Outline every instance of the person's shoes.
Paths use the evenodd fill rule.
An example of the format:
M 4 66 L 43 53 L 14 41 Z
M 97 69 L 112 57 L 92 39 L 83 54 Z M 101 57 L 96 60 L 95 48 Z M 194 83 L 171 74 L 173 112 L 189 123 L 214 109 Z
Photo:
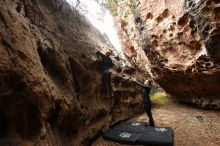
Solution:
M 150 124 L 150 127 L 155 127 L 155 124 Z
M 155 125 L 153 119 L 151 120 L 150 118 L 149 123 L 150 127 L 155 127 Z

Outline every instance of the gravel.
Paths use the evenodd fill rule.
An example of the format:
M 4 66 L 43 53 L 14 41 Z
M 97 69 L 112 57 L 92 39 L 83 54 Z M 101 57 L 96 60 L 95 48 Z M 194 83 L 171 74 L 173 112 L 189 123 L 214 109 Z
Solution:
M 169 102 L 163 105 L 157 105 L 153 107 L 152 111 L 154 120 L 157 127 L 172 127 L 174 133 L 173 138 L 174 142 L 174 146 L 220 146 L 220 112 L 216 111 L 200 109 L 189 105 L 183 104 L 170 100 Z M 104 140 L 101 136 L 92 146 L 122 146 L 124 145 Z M 142 114 L 130 120 L 143 121 L 147 121 L 146 115 Z

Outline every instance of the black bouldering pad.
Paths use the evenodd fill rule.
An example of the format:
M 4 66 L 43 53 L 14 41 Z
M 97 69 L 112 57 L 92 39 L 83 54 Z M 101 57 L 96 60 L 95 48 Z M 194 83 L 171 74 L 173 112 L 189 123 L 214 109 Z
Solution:
M 172 132 L 173 133 L 171 128 L 167 127 L 159 127 L 161 128 L 155 127 L 157 128 L 153 127 L 146 127 L 146 129 L 142 132 L 140 137 L 138 138 L 136 142 L 139 144 L 147 145 L 164 146 L 171 146 L 173 145 L 172 134 L 173 136 Z
M 109 140 L 120 143 L 125 144 L 136 144 L 137 139 L 140 137 L 140 133 L 132 133 L 118 130 L 114 129 L 111 129 L 104 135 L 104 139 Z
M 119 131 L 123 131 L 131 133 L 139 133 L 144 131 L 145 130 L 145 126 L 149 125 L 148 124 L 144 122 L 130 121 L 124 121 L 126 122 L 121 122 L 120 124 L 113 127 L 112 129 L 115 129 Z
M 114 141 L 119 143 L 135 145 L 139 144 L 139 145 L 158 146 L 171 146 L 173 145 L 173 141 L 172 137 L 173 133 L 171 128 L 167 127 L 159 127 L 161 128 L 156 127 L 152 127 L 146 126 L 148 124 L 144 122 L 126 121 L 127 122 L 122 122 L 114 126 L 108 131 L 105 133 L 103 137 L 104 139 Z

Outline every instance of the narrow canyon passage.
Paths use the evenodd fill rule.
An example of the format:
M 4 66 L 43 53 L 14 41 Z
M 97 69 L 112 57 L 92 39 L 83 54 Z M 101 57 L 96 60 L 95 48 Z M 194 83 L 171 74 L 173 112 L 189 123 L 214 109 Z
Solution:
M 173 128 L 174 132 L 173 140 L 175 146 L 188 146 L 192 145 L 199 146 L 215 146 L 220 145 L 220 117 L 219 113 L 220 103 L 220 0 L 214 0 L 75 0 L 0 0 L 0 146 L 87 146 L 118 145 L 118 144 L 106 141 L 99 137 L 113 125 L 119 121 L 127 119 L 141 121 L 146 121 L 146 116 L 143 111 L 142 88 L 137 87 L 136 81 L 143 82 L 147 79 L 153 83 L 150 94 L 152 98 L 153 107 L 152 111 L 156 126 L 168 126 Z M 99 13 L 100 19 L 105 22 L 95 26 L 94 15 L 87 14 L 89 10 Z M 118 44 L 113 44 L 114 39 L 107 32 L 114 35 L 118 34 Z M 156 95 L 161 92 L 168 97 L 168 101 Z M 101 56 L 107 57 L 108 68 L 103 67 L 104 60 Z M 113 19 L 106 21 L 105 13 Z M 108 80 L 107 84 L 103 84 L 104 79 Z M 110 23 L 112 28 L 108 27 Z

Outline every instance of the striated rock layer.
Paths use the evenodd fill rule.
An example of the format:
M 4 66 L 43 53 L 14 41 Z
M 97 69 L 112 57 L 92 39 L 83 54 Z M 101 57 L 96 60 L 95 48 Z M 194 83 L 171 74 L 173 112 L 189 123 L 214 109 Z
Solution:
M 191 102 L 201 107 L 216 109 L 220 109 L 220 40 L 220 1 L 216 0 L 134 0 L 125 1 L 119 0 L 117 4 L 117 15 L 115 18 L 117 25 L 124 47 L 124 51 L 127 57 L 135 64 L 141 68 L 147 70 L 155 81 L 168 93 L 176 97 L 182 101 Z
M 0 104 L 0 145 L 27 146 L 36 145 L 49 146 L 88 145 L 102 132 L 108 129 L 109 125 L 119 120 L 128 118 L 142 111 L 141 105 L 139 103 L 139 92 L 134 88 L 134 84 L 129 81 L 130 76 L 139 76 L 138 72 L 124 60 L 114 50 L 114 73 L 113 71 L 114 99 L 106 98 L 101 91 L 101 74 L 95 53 L 98 50 L 113 49 L 111 44 L 105 36 L 100 33 L 89 23 L 87 19 L 78 13 L 75 9 L 70 7 L 65 1 L 61 0 L 27 0 L 23 1 L 7 0 L 0 0 Z

